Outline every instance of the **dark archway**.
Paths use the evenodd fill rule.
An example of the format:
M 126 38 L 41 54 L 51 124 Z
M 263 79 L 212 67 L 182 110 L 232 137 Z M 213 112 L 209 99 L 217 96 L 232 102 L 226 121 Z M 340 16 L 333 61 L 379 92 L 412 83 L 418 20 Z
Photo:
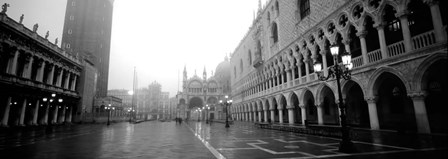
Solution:
M 384 129 L 392 129 L 402 131 L 407 130 L 416 131 L 416 122 L 415 118 L 414 111 L 411 99 L 407 95 L 407 91 L 405 86 L 398 76 L 388 72 L 384 72 L 379 76 L 375 82 L 373 89 L 377 91 L 373 93 L 378 97 L 377 105 L 377 109 L 380 126 Z
M 408 5 L 408 9 L 410 14 L 408 15 L 409 27 L 411 34 L 411 36 L 415 36 L 424 33 L 433 29 L 433 25 L 432 18 L 431 18 L 427 16 L 431 16 L 431 12 L 430 7 L 426 4 L 424 4 L 422 0 L 412 0 Z
M 292 93 L 291 98 L 291 103 L 292 105 L 291 106 L 295 109 L 293 109 L 294 111 L 295 123 L 301 123 L 301 109 L 299 105 L 299 101 L 297 95 L 294 93 Z
M 282 111 L 281 111 L 283 118 L 283 123 L 288 123 L 289 119 L 288 116 L 288 112 L 287 107 L 286 109 L 287 103 L 286 98 L 282 95 L 281 94 L 281 98 L 280 100 L 282 108 Z
M 403 40 L 403 36 L 401 24 L 400 20 L 394 15 L 398 12 L 396 10 L 393 6 L 389 5 L 386 5 L 384 9 L 383 18 L 384 23 L 385 21 L 384 35 L 385 33 L 386 44 L 389 45 Z
M 277 102 L 275 98 L 273 98 L 272 107 L 273 105 L 274 111 L 274 120 L 273 118 L 272 122 L 279 122 L 279 116 L 278 107 L 277 109 L 278 105 Z
M 364 99 L 364 94 L 360 86 L 356 82 L 349 80 L 345 85 L 343 91 L 344 95 L 346 93 L 345 102 L 347 108 L 346 112 L 347 116 L 347 124 L 352 126 L 359 127 L 364 127 L 368 128 L 370 125 L 369 121 L 370 122 L 367 103 Z
M 191 97 L 188 108 L 191 109 L 195 107 L 199 107 L 200 108 L 204 106 L 203 101 L 201 98 L 197 97 L 193 97 L 192 99 Z
M 270 105 L 268 99 L 265 100 L 266 107 L 265 105 L 266 111 L 266 117 L 267 115 L 266 121 L 272 121 L 270 114 L 270 110 L 268 109 L 270 109 Z
M 448 107 L 444 104 L 446 103 L 444 99 L 446 98 L 448 93 L 447 86 L 448 86 L 447 69 L 448 64 L 446 59 L 438 61 L 434 63 L 428 68 L 423 77 L 424 79 L 422 85 L 427 94 L 425 101 L 426 109 L 429 122 L 431 128 L 431 132 L 436 133 L 448 133 L 448 127 L 446 127 L 445 122 L 448 121 Z
M 332 124 L 336 125 L 339 124 L 339 112 L 338 107 L 335 102 L 335 96 L 333 92 L 329 87 L 325 86 L 322 88 L 321 97 L 321 105 L 323 114 L 323 122 L 326 124 Z
M 365 38 L 366 40 L 367 48 L 367 52 L 370 52 L 379 49 L 380 47 L 378 33 L 377 29 L 373 27 L 374 23 L 375 23 L 371 17 L 370 16 L 366 16 L 364 22 L 365 32 L 366 30 L 367 34 Z
M 317 109 L 314 103 L 314 98 L 313 94 L 309 91 L 307 90 L 304 95 L 304 102 L 306 109 L 307 113 L 306 114 L 306 120 L 310 122 L 311 123 L 317 123 Z

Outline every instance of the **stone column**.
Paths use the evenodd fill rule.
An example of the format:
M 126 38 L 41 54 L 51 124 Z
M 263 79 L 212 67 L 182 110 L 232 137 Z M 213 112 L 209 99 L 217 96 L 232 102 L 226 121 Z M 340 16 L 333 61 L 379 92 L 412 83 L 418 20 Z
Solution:
M 292 82 L 291 84 L 292 80 L 291 75 L 291 70 L 288 66 L 286 70 L 285 70 L 287 74 L 287 87 L 292 86 Z
M 22 106 L 20 110 L 20 116 L 18 125 L 20 126 L 24 126 L 25 111 L 26 109 L 27 100 L 25 97 L 22 102 Z
M 367 51 L 367 47 L 365 37 L 367 35 L 367 31 L 361 31 L 355 34 L 359 37 L 359 40 L 360 38 L 361 49 L 363 61 L 363 65 L 365 65 L 365 64 L 369 63 L 368 58 Z
M 410 95 L 412 99 L 413 103 L 416 121 L 417 127 L 418 132 L 421 133 L 427 133 L 427 134 L 431 133 L 430 125 L 429 122 L 426 110 L 426 108 L 424 100 L 425 97 L 423 93 L 417 93 L 419 94 L 414 94 Z
M 325 77 L 326 76 L 328 75 L 328 69 L 326 55 L 328 52 L 327 50 L 323 49 L 320 51 L 320 53 L 322 57 L 322 64 Z
M 255 110 L 253 113 L 253 121 L 256 122 L 257 120 L 257 114 L 256 116 L 257 112 Z
M 268 122 L 268 110 L 264 110 L 264 122 Z
M 377 101 L 376 97 L 367 97 L 366 100 L 368 104 L 369 117 L 370 121 L 370 125 L 372 130 L 379 130 L 380 128 L 378 117 L 377 110 L 376 101 Z
M 289 124 L 294 124 L 295 121 L 293 120 L 295 119 L 294 108 L 290 106 L 287 106 L 288 112 L 288 118 Z
M 55 111 L 54 109 L 53 115 L 52 124 L 56 124 L 57 123 L 58 115 L 58 107 L 60 106 L 55 105 Z
M 409 24 L 406 11 L 401 13 L 398 13 L 394 16 L 399 17 L 402 30 L 403 37 L 404 41 L 405 51 L 408 52 L 412 51 L 411 32 L 410 34 Z
M 384 24 L 376 24 L 376 26 L 375 26 L 378 32 L 380 47 L 382 58 L 380 59 L 384 59 L 388 58 L 387 51 L 387 46 L 384 30 Z
M 60 68 L 57 72 L 58 72 L 58 78 L 57 76 L 56 86 L 58 87 L 62 87 L 62 82 L 63 78 L 62 80 L 63 77 L 64 69 Z
M 262 110 L 258 111 L 258 121 L 261 122 L 262 122 Z
M 63 106 L 62 107 L 62 113 L 59 118 L 58 123 L 64 123 L 65 121 L 65 115 L 67 107 L 65 105 Z
M 55 67 L 53 64 L 50 69 L 50 71 L 48 75 L 47 82 L 47 84 L 52 85 L 53 85 L 53 79 L 55 71 Z
M 8 127 L 9 114 L 10 110 L 11 103 L 12 99 L 12 97 L 9 97 L 8 96 L 7 101 L 3 114 L 3 116 L 1 124 L 2 127 Z
M 303 63 L 304 62 L 305 63 L 305 67 L 306 71 L 305 69 L 306 73 L 306 81 L 309 82 L 310 80 L 309 65 L 309 60 L 310 60 L 308 56 L 305 56 Z
M 431 12 L 431 16 L 434 30 L 435 37 L 437 42 L 441 42 L 446 41 L 446 33 L 444 33 L 443 28 L 442 20 L 440 12 L 439 1 L 434 1 L 434 0 L 429 2 Z
M 283 108 L 281 107 L 276 108 L 278 109 L 279 119 L 279 123 L 283 123 Z
M 73 80 L 72 81 L 71 90 L 74 91 L 75 91 L 76 87 L 77 79 L 78 76 L 74 74 Z
M 36 80 L 40 82 L 43 82 L 43 78 L 44 74 L 45 66 L 46 65 L 44 61 L 42 61 L 41 65 L 40 63 L 40 68 L 38 69 L 37 74 Z
M 297 63 L 298 71 L 298 78 L 299 80 L 302 76 L 301 63 L 303 63 L 299 60 L 301 59 L 296 58 L 297 60 L 296 65 Z
M 36 101 L 35 107 L 33 111 L 33 119 L 31 125 L 38 125 L 37 123 L 39 108 L 40 101 L 38 98 Z
M 48 118 L 50 106 L 50 102 L 47 101 L 47 103 L 45 109 L 45 114 L 42 120 L 43 120 L 41 124 L 42 125 L 47 125 L 48 123 Z
M 70 79 L 71 77 L 71 73 L 69 72 L 67 72 L 67 75 L 65 79 L 64 86 L 63 88 L 66 89 L 70 89 L 69 86 Z
M 316 105 L 317 110 L 318 122 L 319 125 L 323 125 L 324 124 L 323 119 L 323 110 L 321 105 Z
M 301 115 L 302 125 L 305 125 L 306 115 L 306 109 L 305 105 L 299 105 L 299 106 L 301 109 Z
M 17 64 L 18 64 L 19 51 L 15 50 L 14 51 L 13 55 L 14 54 L 12 61 L 10 59 L 10 62 L 12 62 L 11 65 L 7 65 L 11 67 L 8 67 L 9 72 L 7 73 L 14 75 L 16 75 Z
M 277 71 L 276 77 L 277 77 L 276 85 L 279 86 L 280 84 L 281 79 L 281 75 L 280 71 Z
M 28 62 L 26 70 L 28 71 L 24 71 L 24 75 L 23 77 L 30 79 L 31 79 L 32 71 L 32 67 L 34 60 L 34 58 L 32 57 L 30 57 L 29 62 Z
M 66 123 L 71 123 L 72 119 L 72 106 L 69 106 L 69 113 L 66 120 Z
M 294 84 L 293 80 L 294 81 L 296 75 L 295 74 L 295 69 L 294 71 L 295 67 L 293 63 L 290 67 L 291 73 L 291 78 L 292 82 L 291 80 L 292 85 L 294 85 L 293 82 Z
M 271 118 L 271 122 L 274 123 L 275 121 L 275 111 L 274 113 L 275 109 L 271 109 L 270 112 Z

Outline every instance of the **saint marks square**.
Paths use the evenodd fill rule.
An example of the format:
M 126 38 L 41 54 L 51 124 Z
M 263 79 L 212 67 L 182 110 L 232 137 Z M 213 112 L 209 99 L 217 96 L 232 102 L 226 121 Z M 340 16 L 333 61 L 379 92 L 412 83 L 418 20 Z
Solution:
M 5 159 L 26 158 L 50 159 L 116 158 L 217 159 L 286 158 L 308 159 L 313 158 L 365 158 L 369 159 L 396 158 L 448 158 L 448 126 L 448 109 L 442 99 L 448 97 L 447 60 L 447 20 L 446 1 L 438 0 L 233 0 L 176 0 L 170 1 L 126 0 L 0 0 L 0 156 Z

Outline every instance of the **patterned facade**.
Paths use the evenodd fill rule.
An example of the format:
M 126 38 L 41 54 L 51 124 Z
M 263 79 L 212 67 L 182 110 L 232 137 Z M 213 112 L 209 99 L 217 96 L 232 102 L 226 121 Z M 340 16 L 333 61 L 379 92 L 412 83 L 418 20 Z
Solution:
M 350 126 L 368 128 L 375 130 L 398 130 L 425 133 L 448 133 L 442 122 L 447 120 L 448 109 L 443 106 L 443 98 L 447 93 L 447 32 L 446 11 L 439 6 L 446 6 L 446 1 L 425 0 L 271 0 L 265 6 L 260 6 L 252 25 L 231 56 L 231 80 L 233 104 L 231 110 L 233 119 L 249 121 L 300 124 L 310 123 L 320 125 L 339 125 L 338 92 L 335 80 L 320 81 L 313 69 L 314 62 L 322 62 L 324 74 L 328 74 L 328 67 L 334 65 L 333 58 L 328 50 L 331 45 L 338 45 L 341 52 L 351 53 L 353 66 L 351 80 L 342 80 L 342 97 L 347 108 L 347 121 Z

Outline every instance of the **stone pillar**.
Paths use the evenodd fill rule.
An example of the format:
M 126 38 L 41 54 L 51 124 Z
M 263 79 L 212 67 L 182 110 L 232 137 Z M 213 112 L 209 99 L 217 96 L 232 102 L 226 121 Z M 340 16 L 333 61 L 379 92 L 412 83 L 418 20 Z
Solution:
M 294 108 L 290 106 L 287 106 L 288 112 L 288 118 L 289 124 L 294 124 L 295 121 L 293 120 L 295 119 Z
M 78 76 L 74 74 L 73 80 L 72 81 L 71 90 L 74 91 L 75 91 L 76 87 L 77 79 Z
M 26 108 L 27 100 L 28 99 L 24 98 L 22 104 L 22 106 L 20 110 L 20 116 L 18 125 L 20 126 L 24 126 L 25 113 L 26 111 L 25 112 Z
M 440 12 L 439 1 L 431 1 L 429 5 L 430 5 L 431 15 L 434 31 L 435 37 L 437 42 L 441 42 L 446 41 L 446 33 L 444 33 L 443 28 L 442 20 Z
M 368 62 L 367 47 L 365 37 L 367 35 L 367 31 L 361 31 L 355 34 L 359 37 L 360 40 L 361 48 L 361 49 L 363 61 L 363 65 L 367 64 L 369 61 Z
M 301 115 L 302 125 L 305 125 L 306 115 L 306 109 L 305 105 L 299 105 L 299 106 L 301 109 Z
M 308 56 L 305 56 L 303 63 L 304 62 L 305 63 L 305 67 L 306 71 L 305 69 L 306 73 L 306 81 L 309 82 L 310 80 L 309 65 L 309 60 L 310 60 Z
M 68 110 L 69 113 L 66 120 L 66 123 L 71 123 L 72 119 L 72 106 L 69 106 L 69 112 Z
M 298 71 L 298 78 L 300 79 L 302 76 L 302 72 L 301 68 L 302 66 L 301 65 L 302 61 L 301 63 L 300 59 L 296 58 L 297 60 L 296 65 L 297 63 Z
M 42 61 L 41 65 L 40 63 L 40 68 L 38 69 L 37 74 L 36 80 L 40 82 L 43 82 L 43 78 L 44 74 L 45 66 L 46 65 L 44 61 Z
M 261 110 L 259 111 L 258 112 L 258 122 L 262 122 L 262 110 Z
M 62 113 L 59 118 L 58 123 L 64 123 L 65 121 L 65 115 L 67 107 L 65 105 L 63 106 L 62 107 Z
M 253 122 L 256 122 L 257 120 L 257 112 L 255 110 L 253 113 Z
M 281 78 L 281 74 L 279 70 L 276 75 L 277 79 L 276 84 L 278 87 L 280 84 Z
M 326 55 L 328 52 L 327 50 L 323 49 L 320 51 L 320 53 L 322 57 L 322 62 L 324 74 L 326 77 L 328 74 L 328 69 Z
M 377 23 L 376 28 L 378 32 L 380 47 L 382 58 L 380 59 L 384 59 L 388 58 L 387 51 L 387 46 L 384 30 L 384 24 L 378 24 Z
M 286 69 L 287 77 L 287 85 L 288 87 L 293 85 L 292 84 L 291 81 L 292 83 L 291 73 L 291 69 L 289 67 Z
M 418 132 L 421 133 L 427 133 L 427 134 L 431 133 L 430 125 L 429 122 L 426 110 L 426 108 L 424 100 L 425 97 L 422 92 L 418 94 L 414 94 L 410 95 L 412 99 L 413 103 L 416 121 L 417 127 Z
M 271 122 L 274 123 L 275 121 L 275 111 L 274 113 L 275 109 L 271 109 L 270 112 L 271 118 Z
M 58 87 L 62 87 L 62 80 L 64 71 L 65 70 L 61 68 L 57 71 L 58 73 L 58 78 L 57 76 L 56 86 Z
M 278 107 L 279 119 L 279 123 L 283 123 L 283 108 L 282 107 Z
M 295 69 L 294 71 L 295 67 L 293 63 L 290 68 L 291 72 L 291 78 L 292 82 L 291 80 L 292 86 L 294 82 L 293 83 L 294 80 L 296 75 L 295 74 Z
M 407 16 L 407 13 L 398 13 L 397 12 L 396 17 L 399 17 L 402 30 L 403 37 L 404 41 L 405 51 L 408 52 L 412 51 L 411 32 L 410 34 L 409 24 Z
M 55 71 L 55 67 L 53 64 L 50 69 L 50 71 L 48 75 L 47 82 L 47 84 L 53 85 L 53 79 Z
M 323 125 L 324 124 L 323 119 L 323 110 L 321 105 L 316 105 L 317 110 L 318 122 L 319 125 Z
M 45 109 L 45 114 L 42 120 L 43 120 L 41 124 L 43 125 L 47 125 L 48 123 L 48 118 L 50 106 L 50 102 L 47 102 Z
M 39 108 L 40 101 L 38 98 L 36 101 L 35 107 L 33 111 L 33 119 L 31 125 L 38 125 L 37 123 Z
M 70 77 L 71 79 L 71 74 L 72 73 L 68 72 L 66 78 L 65 77 L 64 87 L 62 88 L 67 89 L 71 89 L 69 87 Z
M 31 56 L 27 65 L 26 69 L 27 70 L 23 72 L 24 74 L 23 78 L 24 77 L 30 79 L 31 79 L 32 71 L 32 67 L 34 60 L 33 56 L 32 58 Z
M 57 123 L 58 115 L 58 111 L 59 107 L 58 109 L 59 106 L 55 105 L 55 111 L 54 109 L 53 115 L 52 124 L 56 124 Z
M 3 114 L 3 116 L 1 124 L 2 127 L 8 127 L 9 114 L 10 110 L 11 103 L 12 99 L 12 97 L 9 97 L 8 96 L 7 101 Z
M 19 51 L 15 50 L 14 51 L 13 55 L 14 54 L 12 61 L 9 61 L 13 63 L 11 65 L 7 65 L 11 67 L 8 68 L 9 72 L 7 73 L 14 75 L 16 75 L 16 72 L 18 63 Z
M 368 97 L 366 100 L 368 104 L 369 117 L 370 121 L 370 125 L 372 130 L 379 130 L 380 128 L 378 117 L 377 110 L 376 101 L 377 101 L 376 97 Z
M 268 122 L 268 110 L 264 110 L 264 122 Z

